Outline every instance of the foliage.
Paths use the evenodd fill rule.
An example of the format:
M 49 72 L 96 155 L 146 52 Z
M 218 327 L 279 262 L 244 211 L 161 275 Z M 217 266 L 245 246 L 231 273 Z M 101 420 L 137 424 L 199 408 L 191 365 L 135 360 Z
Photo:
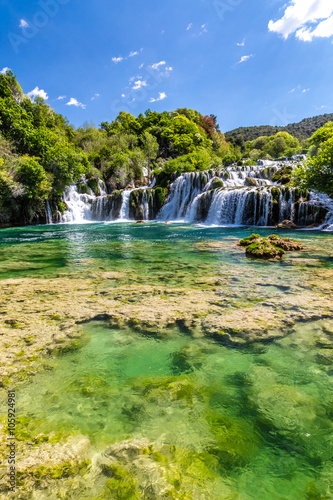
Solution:
M 42 99 L 37 97 L 34 102 L 24 95 L 12 71 L 8 71 L 0 77 L 0 159 L 0 171 L 2 182 L 6 187 L 0 194 L 0 207 L 7 200 L 7 206 L 0 214 L 0 222 L 8 221 L 23 223 L 30 223 L 36 220 L 40 216 L 45 217 L 44 205 L 46 199 L 59 201 L 66 187 L 87 171 L 89 164 L 87 155 L 72 142 L 76 132 L 68 124 L 65 118 L 55 113 Z
M 278 158 L 282 156 L 290 157 L 298 152 L 300 147 L 299 140 L 286 132 L 282 131 L 270 136 L 262 136 L 252 141 L 247 142 L 244 147 L 244 157 L 247 157 L 251 159 L 263 159 Z
M 293 123 L 286 126 L 271 126 L 267 125 L 248 127 L 240 127 L 230 131 L 225 134 L 227 140 L 232 142 L 234 144 L 239 144 L 254 140 L 262 136 L 271 136 L 281 131 L 287 132 L 295 137 L 300 141 L 302 141 L 310 138 L 313 133 L 327 122 L 333 120 L 333 114 L 326 114 L 304 119 L 297 123 Z
M 300 187 L 311 188 L 329 195 L 333 196 L 333 123 L 330 122 L 313 134 L 309 141 L 312 144 L 317 148 L 317 156 L 310 157 L 306 163 L 297 167 L 293 173 L 293 183 Z

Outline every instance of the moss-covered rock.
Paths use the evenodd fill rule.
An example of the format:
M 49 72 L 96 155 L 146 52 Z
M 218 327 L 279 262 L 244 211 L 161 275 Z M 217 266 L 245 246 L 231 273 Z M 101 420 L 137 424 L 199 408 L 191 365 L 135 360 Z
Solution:
M 283 221 L 277 225 L 278 228 L 289 229 L 296 229 L 299 227 L 296 224 L 289 220 L 285 220 Z
M 224 183 L 223 182 L 220 178 L 214 177 L 212 181 L 211 188 L 212 186 L 212 189 L 222 188 L 224 187 Z
M 90 194 L 90 191 L 88 185 L 83 183 L 79 183 L 78 185 L 77 183 L 77 189 L 79 194 Z
M 289 183 L 291 179 L 292 167 L 290 166 L 285 166 L 280 169 L 276 172 L 274 174 L 272 177 L 272 181 L 281 184 L 285 185 Z
M 256 179 L 255 179 L 251 177 L 246 177 L 245 180 L 244 185 L 248 187 L 253 187 L 257 186 L 257 182 Z
M 239 241 L 238 245 L 246 247 L 246 255 L 248 256 L 266 259 L 276 258 L 280 258 L 284 255 L 286 251 L 294 251 L 301 250 L 303 247 L 301 243 L 297 241 L 275 235 L 271 235 L 267 237 L 261 237 L 257 234 L 254 234 Z
M 100 189 L 98 183 L 98 178 L 94 177 L 92 177 L 87 180 L 87 184 L 93 192 L 94 192 L 95 196 L 100 196 Z

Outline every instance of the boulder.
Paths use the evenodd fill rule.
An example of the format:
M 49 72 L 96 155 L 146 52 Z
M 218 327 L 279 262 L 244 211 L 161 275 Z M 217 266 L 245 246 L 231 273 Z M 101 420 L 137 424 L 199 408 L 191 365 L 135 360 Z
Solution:
M 238 245 L 246 247 L 246 255 L 248 256 L 266 259 L 273 259 L 280 258 L 284 255 L 286 251 L 293 251 L 302 250 L 303 246 L 300 242 L 286 238 L 280 237 L 274 234 L 267 237 L 262 237 L 257 234 L 254 234 L 239 241 Z
M 216 177 L 214 177 L 211 184 L 212 189 L 222 188 L 224 187 L 224 183 L 223 182 L 220 178 Z
M 299 227 L 296 224 L 289 220 L 284 220 L 275 227 L 286 229 L 296 229 Z
M 248 187 L 253 187 L 257 186 L 257 182 L 256 179 L 255 179 L 251 177 L 246 177 L 245 180 L 244 185 Z

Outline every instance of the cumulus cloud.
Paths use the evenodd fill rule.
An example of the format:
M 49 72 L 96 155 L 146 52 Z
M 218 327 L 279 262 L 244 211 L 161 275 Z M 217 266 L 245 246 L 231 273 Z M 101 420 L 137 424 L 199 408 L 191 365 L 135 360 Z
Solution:
M 132 89 L 134 90 L 138 90 L 142 88 L 142 87 L 146 87 L 147 86 L 147 82 L 143 80 L 139 79 L 140 80 L 135 81 L 133 86 Z
M 137 51 L 131 51 L 129 55 L 129 57 L 133 57 L 139 54 L 139 52 Z
M 155 98 L 152 98 L 148 101 L 151 103 L 164 100 L 167 96 L 168 95 L 164 92 L 159 92 L 159 97 Z
M 241 47 L 245 46 L 245 40 L 241 41 L 243 42 L 236 43 L 237 46 Z
M 160 61 L 160 62 L 152 64 L 151 67 L 152 69 L 156 70 L 160 68 L 160 66 L 162 66 L 166 64 L 166 62 L 164 61 Z
M 86 108 L 86 105 L 85 105 L 81 103 L 75 98 L 71 97 L 69 102 L 66 103 L 66 105 L 71 106 L 80 107 L 84 109 Z
M 27 94 L 32 100 L 36 98 L 36 97 L 40 97 L 46 100 L 48 99 L 48 95 L 47 94 L 43 89 L 39 89 L 39 88 L 37 85 L 33 90 L 27 93 Z
M 4 67 L 0 72 L 0 74 L 4 74 L 11 69 L 7 67 Z
M 66 98 L 66 96 L 65 95 L 61 95 L 59 96 L 58 96 L 57 100 L 62 100 Z
M 294 32 L 297 39 L 310 42 L 316 37 L 327 38 L 333 36 L 333 3 L 328 0 L 292 0 L 290 4 L 285 9 L 283 17 L 276 21 L 270 20 L 268 26 L 269 31 L 279 33 L 285 40 Z
M 242 63 L 247 61 L 251 58 L 255 56 L 252 54 L 249 55 L 246 55 L 241 57 L 240 61 L 237 63 Z
M 115 64 L 119 64 L 118 63 L 123 61 L 124 58 L 120 56 L 118 57 L 112 57 L 112 62 L 114 62 Z
M 23 29 L 29 27 L 29 25 L 27 21 L 23 19 L 20 19 L 20 22 L 19 27 Z

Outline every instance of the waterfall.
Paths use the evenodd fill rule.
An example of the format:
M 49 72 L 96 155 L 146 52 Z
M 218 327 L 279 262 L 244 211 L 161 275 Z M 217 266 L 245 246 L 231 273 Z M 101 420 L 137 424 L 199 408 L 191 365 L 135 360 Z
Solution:
M 106 187 L 104 181 L 102 181 L 99 177 L 98 179 L 98 184 L 100 192 L 100 196 L 106 196 L 107 194 Z
M 91 203 L 96 197 L 90 189 L 90 194 L 79 194 L 78 189 L 76 185 L 70 185 L 66 190 L 64 194 L 64 201 L 68 209 L 62 214 L 61 222 L 70 223 L 80 223 L 92 220 L 92 210 Z
M 52 214 L 50 205 L 48 200 L 47 199 L 45 203 L 45 207 L 46 223 L 48 224 L 52 224 Z
M 70 186 L 65 190 L 64 199 L 67 209 L 61 217 L 60 222 L 81 223 L 91 221 L 125 221 L 142 219 L 147 220 L 154 217 L 161 221 L 171 221 L 199 222 L 209 225 L 234 225 L 271 226 L 288 219 L 301 226 L 322 224 L 321 228 L 333 229 L 333 201 L 326 195 L 309 193 L 300 189 L 277 184 L 271 180 L 273 174 L 288 163 L 264 162 L 255 166 L 234 165 L 216 170 L 183 173 L 171 183 L 166 201 L 162 207 L 159 200 L 163 199 L 164 188 L 160 187 L 154 188 L 156 180 L 154 178 L 150 186 L 132 187 L 107 194 L 106 187 L 102 180 L 98 180 L 100 195 L 96 197 L 88 187 L 84 178 L 80 180 L 79 188 L 75 185 Z M 46 201 L 45 210 L 47 221 L 52 222 L 50 205 Z
M 129 207 L 130 193 L 134 190 L 132 189 L 127 189 L 122 191 L 122 202 L 119 215 L 119 220 L 124 221 L 128 221 L 129 219 Z
M 162 208 L 158 218 L 161 219 L 170 220 L 183 219 L 190 220 L 189 218 L 191 211 L 191 206 L 194 199 L 203 192 L 205 192 L 210 183 L 208 182 L 213 176 L 207 172 L 191 172 L 189 173 L 184 173 L 173 182 L 170 189 L 170 193 L 166 203 Z
M 148 220 L 149 218 L 149 211 L 148 194 L 147 189 L 144 189 L 143 192 L 142 208 L 143 216 L 143 220 Z

